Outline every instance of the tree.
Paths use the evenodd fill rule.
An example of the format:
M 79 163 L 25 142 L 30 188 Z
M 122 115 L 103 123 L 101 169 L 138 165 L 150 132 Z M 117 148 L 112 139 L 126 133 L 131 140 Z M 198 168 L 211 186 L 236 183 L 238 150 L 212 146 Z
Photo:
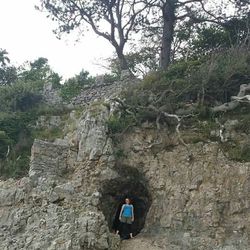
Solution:
M 0 49 L 0 85 L 6 85 L 15 82 L 17 79 L 17 71 L 15 67 L 10 65 L 10 60 L 8 56 L 7 57 L 8 53 L 6 50 Z
M 20 75 L 20 76 L 25 82 L 32 81 L 36 81 L 40 80 L 41 81 L 46 80 L 50 72 L 50 67 L 48 64 L 48 59 L 46 58 L 41 57 L 31 62 L 28 63 L 28 68 L 25 68 L 23 71 Z
M 80 29 L 84 27 L 92 29 L 97 35 L 106 39 L 114 47 L 119 60 L 121 70 L 128 69 L 128 64 L 124 54 L 124 48 L 129 39 L 132 32 L 134 31 L 138 31 L 139 25 L 144 20 L 143 13 L 147 8 L 148 4 L 141 0 L 87 0 L 83 1 L 75 0 L 66 0 L 62 1 L 56 0 L 41 0 L 41 7 L 37 9 L 46 9 L 49 13 L 49 17 L 58 22 L 59 26 L 56 32 L 59 35 L 66 32 L 68 33 L 73 30 Z M 154 0 L 148 0 L 149 3 Z
M 0 49 L 0 65 L 1 67 L 5 66 L 10 63 L 10 60 L 7 55 L 8 55 L 8 52 L 6 50 Z
M 60 86 L 61 77 L 58 74 L 53 71 L 48 63 L 48 59 L 46 58 L 41 57 L 31 62 L 28 63 L 28 67 L 23 69 L 21 73 L 19 74 L 19 78 L 25 82 L 43 82 L 41 83 L 47 82 L 51 82 L 55 88 Z
M 245 45 L 249 42 L 247 37 L 249 36 L 248 31 L 247 22 L 245 18 L 239 19 L 234 18 L 225 23 L 224 27 L 219 26 L 215 25 L 205 25 L 198 29 L 195 38 L 190 41 L 189 46 L 189 56 L 196 57 L 196 58 L 210 53 L 214 51 L 220 50 L 228 48 L 239 45 Z
M 1 68 L 0 69 L 0 85 L 7 85 L 13 83 L 17 80 L 17 72 L 15 67 L 13 66 L 6 66 Z
M 162 35 L 161 42 L 160 65 L 161 69 L 165 69 L 170 65 L 174 50 L 173 43 L 176 37 L 176 30 L 185 23 L 189 31 L 187 37 L 192 36 L 189 34 L 195 31 L 194 27 L 201 24 L 208 23 L 225 28 L 229 20 L 235 18 L 236 16 L 246 14 L 246 2 L 249 0 L 224 0 L 216 1 L 194 0 L 156 0 L 153 2 L 148 3 L 150 6 L 152 14 L 149 19 L 150 26 L 155 25 L 156 29 L 150 29 L 156 32 L 160 32 Z M 158 17 L 154 14 L 157 13 Z
M 145 46 L 133 51 L 126 54 L 125 55 L 128 65 L 133 74 L 138 77 L 145 77 L 150 71 L 157 70 L 158 68 L 158 61 L 157 52 L 154 48 Z M 119 61 L 117 57 L 113 57 L 108 59 L 109 68 L 114 76 L 120 77 L 121 75 L 121 71 L 119 65 Z

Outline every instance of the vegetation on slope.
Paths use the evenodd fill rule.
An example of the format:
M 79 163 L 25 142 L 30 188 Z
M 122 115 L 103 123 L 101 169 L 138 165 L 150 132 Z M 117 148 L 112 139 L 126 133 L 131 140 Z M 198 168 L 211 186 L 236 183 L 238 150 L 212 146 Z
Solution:
M 232 97 L 237 95 L 242 84 L 249 84 L 250 80 L 250 52 L 248 47 L 236 47 L 228 50 L 210 54 L 195 60 L 180 61 L 170 66 L 168 70 L 163 72 L 155 72 L 148 76 L 137 86 L 126 90 L 123 94 L 123 98 L 115 100 L 120 106 L 121 113 L 115 114 L 108 122 L 110 132 L 113 136 L 123 133 L 132 126 L 139 126 L 145 122 L 149 122 L 159 129 L 162 127 L 168 127 L 170 131 L 174 131 L 178 125 L 178 130 L 184 129 L 196 131 L 189 136 L 183 133 L 183 143 L 192 143 L 200 141 L 214 140 L 221 141 L 220 135 L 213 135 L 213 129 L 218 131 L 227 120 L 238 120 L 239 123 L 235 129 L 240 133 L 248 134 L 248 126 L 250 123 L 250 110 L 249 103 L 239 105 L 236 110 L 221 112 L 214 112 L 213 107 L 230 102 Z M 250 161 L 250 144 L 247 140 L 241 145 L 236 141 L 229 141 L 223 144 L 222 150 L 232 159 L 242 161 Z

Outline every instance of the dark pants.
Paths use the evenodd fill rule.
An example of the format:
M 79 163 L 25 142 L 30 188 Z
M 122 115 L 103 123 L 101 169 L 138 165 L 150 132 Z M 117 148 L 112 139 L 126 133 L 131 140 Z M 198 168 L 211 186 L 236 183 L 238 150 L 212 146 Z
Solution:
M 123 239 L 129 239 L 130 237 L 130 233 L 132 233 L 132 225 L 127 223 L 120 222 L 119 231 L 120 237 Z

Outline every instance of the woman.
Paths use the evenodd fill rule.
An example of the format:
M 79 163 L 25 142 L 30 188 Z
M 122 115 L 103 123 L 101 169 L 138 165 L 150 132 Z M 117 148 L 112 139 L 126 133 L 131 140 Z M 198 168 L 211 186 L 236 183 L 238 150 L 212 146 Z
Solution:
M 126 234 L 129 234 L 130 238 L 133 238 L 132 233 L 132 231 L 131 226 L 134 221 L 134 208 L 129 198 L 126 198 L 125 200 L 125 204 L 123 204 L 120 212 L 119 219 L 121 223 L 121 236 L 122 238 L 126 238 Z M 117 235 L 119 232 L 120 231 L 117 231 Z

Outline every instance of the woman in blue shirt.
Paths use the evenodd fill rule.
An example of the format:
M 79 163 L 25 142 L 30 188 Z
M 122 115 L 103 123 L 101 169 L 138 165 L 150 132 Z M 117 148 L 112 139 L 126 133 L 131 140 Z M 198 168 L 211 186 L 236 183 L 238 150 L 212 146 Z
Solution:
M 120 222 L 124 225 L 123 228 L 125 227 L 129 232 L 130 238 L 133 238 L 132 233 L 131 226 L 134 221 L 134 208 L 129 198 L 126 198 L 125 200 L 125 204 L 123 204 L 120 213 L 119 218 Z M 116 232 L 119 233 L 119 231 Z

